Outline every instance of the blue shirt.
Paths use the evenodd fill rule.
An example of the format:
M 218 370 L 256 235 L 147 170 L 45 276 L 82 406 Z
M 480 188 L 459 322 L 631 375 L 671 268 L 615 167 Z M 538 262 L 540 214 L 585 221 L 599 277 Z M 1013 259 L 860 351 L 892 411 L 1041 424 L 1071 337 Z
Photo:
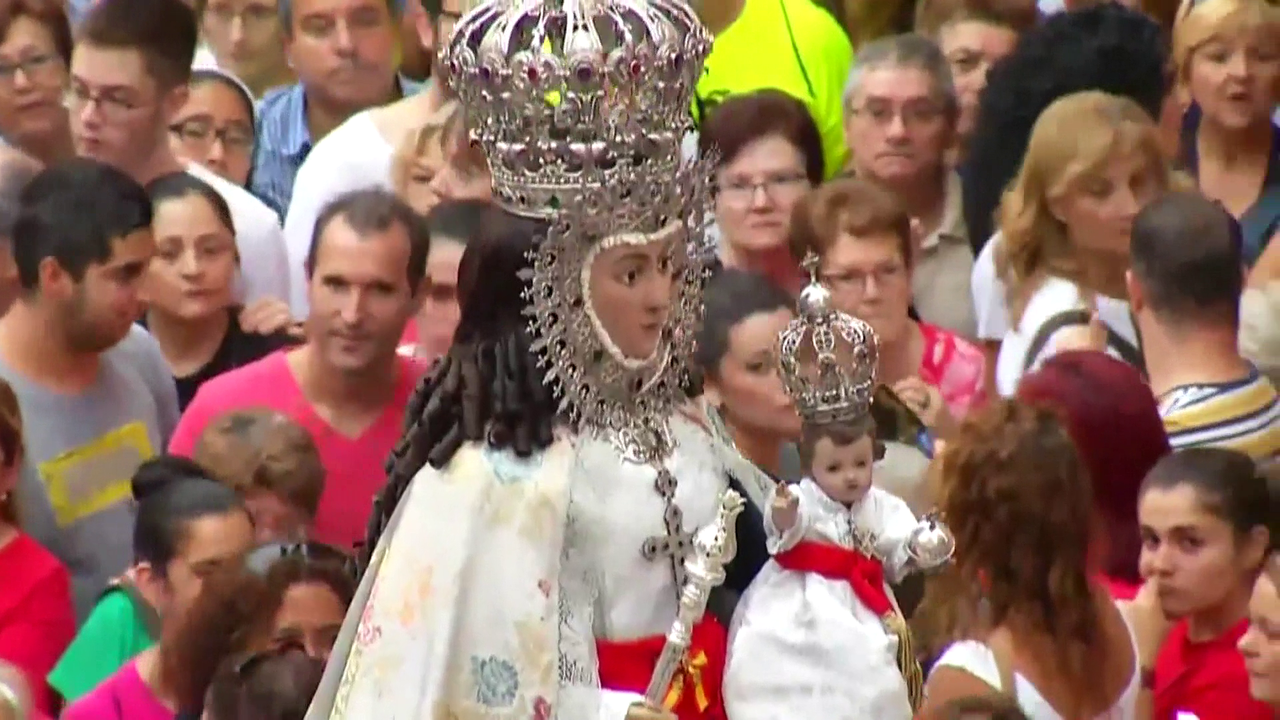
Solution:
M 269 91 L 258 104 L 256 146 L 249 189 L 284 218 L 291 198 L 295 176 L 313 146 L 307 121 L 305 92 L 300 82 Z M 403 96 L 413 95 L 421 88 L 421 84 L 398 75 L 399 88 Z

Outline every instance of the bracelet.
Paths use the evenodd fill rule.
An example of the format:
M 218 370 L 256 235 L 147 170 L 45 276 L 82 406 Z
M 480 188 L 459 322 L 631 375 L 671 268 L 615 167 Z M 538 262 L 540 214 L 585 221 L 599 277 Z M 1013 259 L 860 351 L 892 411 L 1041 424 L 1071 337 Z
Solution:
M 18 693 L 12 686 L 4 682 L 0 682 L 0 706 L 7 706 L 19 717 L 23 717 L 24 706 Z

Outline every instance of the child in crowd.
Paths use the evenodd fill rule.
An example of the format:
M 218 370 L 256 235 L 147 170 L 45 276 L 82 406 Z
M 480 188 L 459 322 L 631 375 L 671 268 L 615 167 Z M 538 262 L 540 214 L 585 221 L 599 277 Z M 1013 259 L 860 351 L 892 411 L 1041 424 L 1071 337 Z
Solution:
M 166 519 L 158 515 L 171 509 L 167 502 L 144 501 L 151 491 L 168 483 L 175 477 L 203 477 L 206 471 L 191 460 L 177 456 L 163 455 L 144 462 L 132 477 L 133 494 L 138 503 L 134 533 L 135 565 L 106 588 L 83 625 L 48 677 L 49 685 L 69 704 L 79 699 L 133 658 L 158 642 L 160 622 L 158 609 L 140 583 L 138 569 L 143 564 L 164 567 L 175 558 L 178 548 L 174 537 L 206 513 L 217 511 L 217 507 L 190 507 L 184 512 Z M 139 546 L 139 537 L 148 541 Z
M 780 336 L 778 352 L 783 382 L 803 421 L 800 455 L 808 474 L 796 487 L 776 486 L 764 521 L 772 558 L 740 601 L 733 623 L 725 682 L 726 709 L 733 720 L 761 720 L 780 717 L 821 717 L 830 720 L 909 720 L 920 701 L 924 677 L 913 654 L 906 625 L 889 585 L 917 568 L 933 567 L 949 558 L 949 533 L 930 522 L 920 523 L 903 500 L 872 485 L 872 465 L 883 452 L 869 413 L 879 351 L 875 333 L 867 324 L 829 308 L 828 295 L 815 279 L 801 294 L 799 315 Z
M 201 434 L 192 453 L 193 459 L 215 479 L 233 489 L 243 498 L 253 520 L 257 543 L 304 541 L 314 521 L 325 480 L 325 471 L 316 446 L 306 430 L 283 414 L 267 409 L 252 409 L 227 413 L 211 422 Z
M 135 475 L 132 491 L 138 504 L 133 546 L 136 562 L 131 572 L 132 584 L 159 619 L 161 638 L 183 623 L 201 594 L 207 580 L 240 564 L 253 546 L 253 526 L 241 499 L 233 491 L 201 473 L 192 475 L 180 469 L 172 474 L 162 473 L 143 482 Z M 173 673 L 165 654 L 152 645 L 133 657 L 65 709 L 63 720 L 166 720 L 173 719 L 181 673 Z M 103 643 L 102 651 L 118 660 L 120 651 Z M 80 661 L 91 660 L 92 648 L 80 648 Z M 68 654 L 82 641 L 78 637 Z

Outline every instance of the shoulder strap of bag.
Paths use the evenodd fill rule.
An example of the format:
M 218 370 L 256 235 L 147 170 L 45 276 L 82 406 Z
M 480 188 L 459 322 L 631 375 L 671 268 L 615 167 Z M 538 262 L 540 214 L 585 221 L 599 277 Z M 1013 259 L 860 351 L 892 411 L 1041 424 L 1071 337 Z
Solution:
M 1088 325 L 1091 318 L 1091 312 L 1082 308 L 1073 308 L 1055 314 L 1042 324 L 1033 337 L 1024 358 L 1023 373 L 1027 372 L 1053 335 L 1059 330 L 1067 327 Z M 1139 369 L 1145 367 L 1142 354 L 1139 348 L 1104 323 L 1108 348 L 1115 350 L 1122 360 Z
M 1016 702 L 1016 692 L 1015 675 L 1013 669 L 1013 653 L 1007 636 L 994 632 L 987 640 L 987 644 L 992 652 L 998 672 L 1000 684 L 999 693 L 1008 697 Z

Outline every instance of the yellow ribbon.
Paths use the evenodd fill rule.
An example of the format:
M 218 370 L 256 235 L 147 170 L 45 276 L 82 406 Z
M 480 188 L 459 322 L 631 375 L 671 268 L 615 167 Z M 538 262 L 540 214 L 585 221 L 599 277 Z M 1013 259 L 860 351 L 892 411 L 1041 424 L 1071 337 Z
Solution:
M 702 712 L 706 711 L 710 704 L 702 677 L 702 670 L 708 663 L 708 659 L 704 651 L 699 651 L 691 658 L 687 656 L 681 665 L 681 670 L 674 676 L 669 690 L 663 702 L 664 708 L 672 712 L 683 697 L 686 676 L 692 683 L 698 710 Z

